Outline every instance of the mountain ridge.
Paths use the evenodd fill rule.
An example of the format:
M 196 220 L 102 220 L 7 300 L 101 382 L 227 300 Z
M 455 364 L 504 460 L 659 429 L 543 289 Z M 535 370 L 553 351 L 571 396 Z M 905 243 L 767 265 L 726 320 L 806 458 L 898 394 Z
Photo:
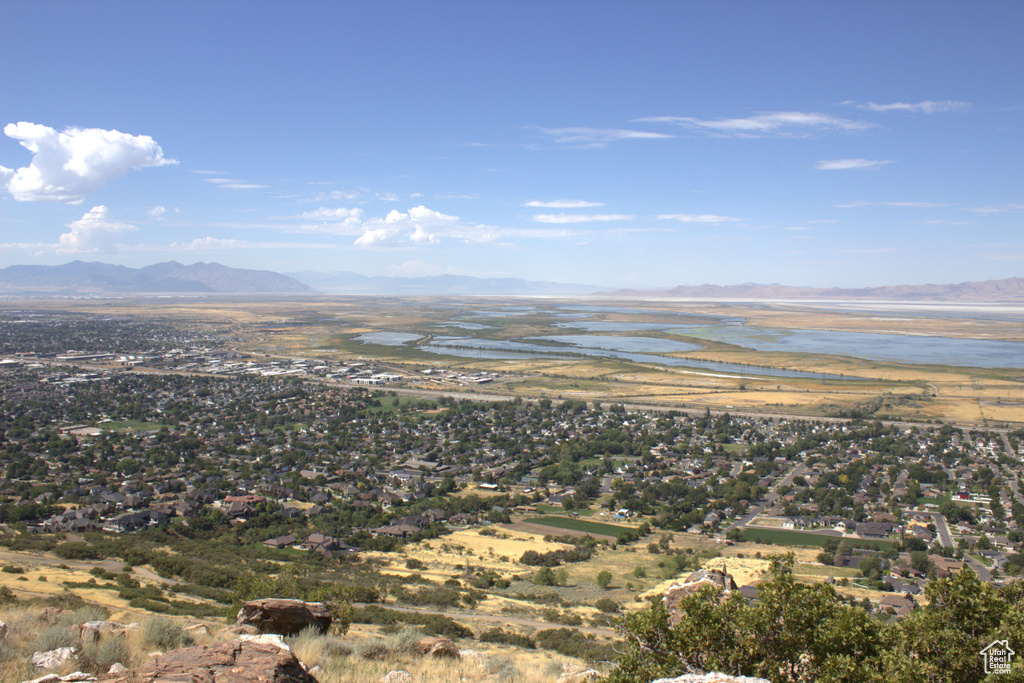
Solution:
M 615 298 L 686 298 L 729 299 L 809 299 L 880 300 L 954 302 L 984 302 L 1001 303 L 1024 302 L 1024 278 L 1013 277 L 998 280 L 978 281 L 944 284 L 908 285 L 894 285 L 860 288 L 828 288 L 779 285 L 765 285 L 749 283 L 727 286 L 706 284 L 693 286 L 682 285 L 663 289 L 622 289 L 598 293 L 594 295 Z
M 289 277 L 270 271 L 231 268 L 217 263 L 198 262 L 187 266 L 175 261 L 164 262 L 138 268 L 95 262 L 75 261 L 55 266 L 14 265 L 0 270 L 0 294 L 30 296 L 47 295 L 162 294 L 315 294 L 316 290 Z

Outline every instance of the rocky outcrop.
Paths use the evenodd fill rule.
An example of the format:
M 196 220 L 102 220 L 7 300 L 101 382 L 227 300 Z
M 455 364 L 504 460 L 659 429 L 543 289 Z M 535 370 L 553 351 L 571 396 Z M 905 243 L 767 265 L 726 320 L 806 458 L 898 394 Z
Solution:
M 109 621 L 88 621 L 81 625 L 78 631 L 78 637 L 85 643 L 97 641 L 105 637 L 120 636 L 134 629 L 138 628 L 138 623 L 125 624 Z
M 308 627 L 314 627 L 321 633 L 326 633 L 332 622 L 331 615 L 322 603 L 312 603 L 299 600 L 269 598 L 245 602 L 237 615 L 236 626 L 253 626 L 261 633 L 274 633 L 282 635 L 295 635 Z
M 669 614 L 669 623 L 674 626 L 680 621 L 682 615 L 679 606 L 682 599 L 698 592 L 705 587 L 710 587 L 720 593 L 720 599 L 725 600 L 734 591 L 738 589 L 733 577 L 724 569 L 702 569 L 694 572 L 681 584 L 674 584 L 667 589 L 663 596 L 663 602 Z
M 418 642 L 416 648 L 421 655 L 439 658 L 448 658 L 459 659 L 461 656 L 458 648 L 453 642 L 446 638 L 440 637 L 425 637 Z
M 271 644 L 252 642 L 232 641 L 214 646 L 196 646 L 172 651 L 153 658 L 136 671 L 117 676 L 106 676 L 99 680 L 110 683 L 317 683 L 317 679 L 307 672 L 294 654 Z

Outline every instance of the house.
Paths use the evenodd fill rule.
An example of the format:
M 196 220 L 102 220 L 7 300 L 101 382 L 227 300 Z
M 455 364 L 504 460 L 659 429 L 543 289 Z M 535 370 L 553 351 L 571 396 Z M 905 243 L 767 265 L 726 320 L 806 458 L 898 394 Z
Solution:
M 267 546 L 267 547 L 280 549 L 294 544 L 297 540 L 295 536 L 290 534 L 289 534 L 275 538 L 269 539 L 263 542 L 263 545 Z
M 883 597 L 879 603 L 879 610 L 886 613 L 893 615 L 898 619 L 908 616 L 916 607 L 916 603 L 909 594 L 888 594 Z
M 886 522 L 863 522 L 856 525 L 856 534 L 862 538 L 886 538 L 891 534 L 894 528 L 893 524 Z

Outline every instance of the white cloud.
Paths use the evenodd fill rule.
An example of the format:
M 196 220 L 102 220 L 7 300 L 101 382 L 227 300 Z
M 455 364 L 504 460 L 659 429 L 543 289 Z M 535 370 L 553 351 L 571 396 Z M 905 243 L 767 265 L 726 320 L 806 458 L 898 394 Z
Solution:
M 887 164 L 894 163 L 892 160 L 871 160 L 859 158 L 853 159 L 823 160 L 818 162 L 816 168 L 819 170 L 839 170 L 862 169 L 875 169 Z
M 972 212 L 982 214 L 1015 213 L 1024 211 L 1024 204 L 1008 204 L 1001 206 L 997 206 L 975 207 L 966 209 Z
M 906 208 L 940 208 L 952 206 L 949 204 L 941 203 L 906 201 L 872 202 L 859 200 L 841 204 L 837 204 L 835 208 L 857 208 L 869 206 L 886 206 Z
M 592 222 L 607 222 L 625 220 L 632 220 L 635 216 L 620 214 L 596 214 L 592 215 L 576 214 L 566 214 L 536 214 L 531 217 L 536 222 L 552 224 L 570 224 Z
M 710 224 L 741 221 L 742 219 L 733 217 L 704 214 L 699 215 L 691 214 L 664 214 L 656 216 L 660 220 L 673 220 L 686 223 L 699 223 Z
M 60 133 L 47 126 L 26 122 L 6 124 L 3 132 L 34 154 L 29 166 L 14 170 L 0 167 L 0 180 L 5 181 L 7 190 L 17 201 L 45 201 L 80 203 L 85 195 L 128 173 L 129 169 L 176 164 L 175 160 L 165 158 L 159 145 L 149 136 L 134 136 L 114 130 L 69 128 Z
M 863 130 L 873 127 L 871 124 L 814 112 L 791 112 L 763 112 L 749 117 L 712 120 L 704 120 L 692 117 L 663 116 L 638 119 L 638 122 L 672 123 L 683 127 L 706 132 L 716 135 L 738 137 L 759 137 L 773 135 L 787 137 L 800 137 L 827 132 L 851 132 Z
M 605 206 L 603 202 L 593 202 L 582 200 L 558 199 L 560 200 L 544 201 L 532 200 L 523 204 L 523 206 L 537 208 L 558 208 L 562 209 L 579 208 L 588 208 Z
M 147 213 L 150 217 L 157 219 L 162 217 L 166 213 L 167 209 L 163 205 L 158 205 L 148 210 Z
M 228 178 L 205 178 L 205 182 L 217 185 L 219 187 L 230 189 L 270 189 L 269 185 L 251 183 Z
M 953 111 L 965 111 L 971 107 L 971 103 L 959 101 L 945 100 L 947 101 L 924 101 L 916 103 L 905 103 L 901 102 L 886 104 L 879 104 L 872 102 L 862 105 L 857 105 L 860 109 L 877 112 L 904 111 L 914 113 L 935 113 Z
M 302 218 L 310 220 L 346 220 L 352 218 L 360 219 L 363 211 L 357 208 L 351 209 L 346 208 L 328 209 L 323 206 L 313 211 L 308 211 L 301 214 Z
M 357 246 L 376 246 L 423 245 L 436 244 L 439 240 L 434 233 L 439 230 L 445 230 L 458 224 L 458 217 L 439 213 L 421 205 L 410 209 L 406 214 L 393 209 L 383 219 L 375 218 L 362 224 L 363 234 L 354 241 Z
M 589 147 L 604 147 L 610 142 L 639 139 L 665 139 L 675 137 L 671 135 L 656 132 L 621 129 L 607 129 L 583 127 L 565 127 L 567 128 L 540 129 L 546 134 L 554 138 L 554 142 L 567 145 Z
M 117 248 L 114 241 L 117 235 L 137 230 L 134 226 L 112 220 L 110 213 L 106 206 L 101 205 L 92 208 L 82 218 L 66 225 L 71 231 L 60 235 L 57 253 L 63 253 L 102 252 L 107 253 L 116 252 Z

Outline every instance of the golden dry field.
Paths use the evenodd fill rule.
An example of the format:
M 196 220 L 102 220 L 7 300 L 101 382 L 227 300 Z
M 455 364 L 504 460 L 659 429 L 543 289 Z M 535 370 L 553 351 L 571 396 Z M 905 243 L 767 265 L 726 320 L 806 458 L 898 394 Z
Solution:
M 991 426 L 1024 422 L 1024 370 L 897 363 L 821 354 L 757 351 L 731 344 L 656 330 L 614 332 L 618 336 L 652 336 L 698 344 L 702 348 L 685 354 L 686 358 L 863 378 L 855 381 L 812 378 L 774 378 L 757 375 L 756 368 L 740 373 L 632 362 L 615 358 L 584 357 L 569 347 L 555 349 L 569 357 L 496 359 L 430 353 L 420 348 L 441 336 L 468 336 L 493 342 L 569 333 L 557 307 L 567 305 L 609 306 L 589 309 L 588 321 L 604 323 L 667 323 L 680 313 L 741 319 L 744 325 L 780 330 L 807 330 L 1012 341 L 1024 341 L 1024 324 L 1013 318 L 907 314 L 894 311 L 834 310 L 812 304 L 691 302 L 518 299 L 338 297 L 282 299 L 141 299 L 32 301 L 33 309 L 144 317 L 228 335 L 236 349 L 269 358 L 303 357 L 341 361 L 373 359 L 410 378 L 394 391 L 458 394 L 473 397 L 573 398 L 599 402 L 821 417 L 840 416 L 867 406 L 878 407 L 872 414 L 883 419 L 940 420 Z M 431 381 L 418 373 L 428 367 L 462 373 L 499 372 L 499 380 L 483 386 Z M 363 343 L 354 338 L 368 332 L 399 332 L 421 335 L 420 341 L 393 346 Z M 461 326 L 473 320 L 472 332 Z

